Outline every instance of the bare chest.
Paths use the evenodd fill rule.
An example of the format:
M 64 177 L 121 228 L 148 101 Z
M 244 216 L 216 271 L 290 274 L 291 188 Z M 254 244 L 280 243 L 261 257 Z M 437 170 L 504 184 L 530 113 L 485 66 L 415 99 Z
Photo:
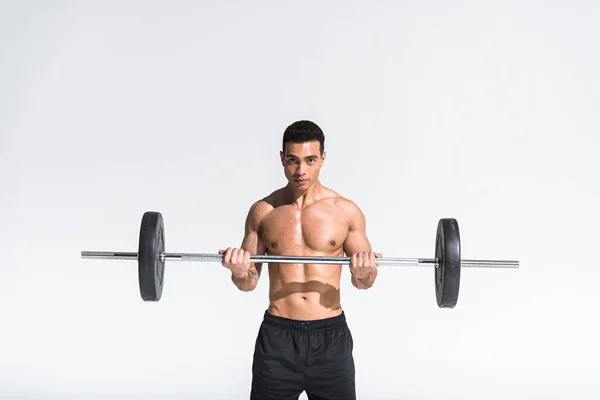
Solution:
M 275 254 L 304 255 L 311 255 L 317 253 L 329 253 L 337 251 L 343 244 L 346 238 L 348 230 L 348 225 L 342 212 L 334 207 L 312 207 L 302 210 L 287 206 L 273 210 L 263 221 L 261 227 L 261 235 L 270 253 Z

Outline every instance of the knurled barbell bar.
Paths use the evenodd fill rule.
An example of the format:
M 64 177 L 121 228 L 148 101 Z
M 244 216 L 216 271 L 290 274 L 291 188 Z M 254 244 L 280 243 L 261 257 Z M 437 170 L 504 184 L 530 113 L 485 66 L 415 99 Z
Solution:
M 144 301 L 157 301 L 161 299 L 164 282 L 165 261 L 221 262 L 225 255 L 202 253 L 165 253 L 165 234 L 163 217 L 160 212 L 149 211 L 144 213 L 141 223 L 138 252 L 117 252 L 81 251 L 81 258 L 86 259 L 138 260 L 139 293 Z M 457 220 L 453 218 L 443 218 L 438 221 L 435 244 L 435 257 L 431 259 L 427 258 L 402 258 L 384 257 L 375 259 L 378 265 L 419 266 L 434 267 L 435 290 L 437 303 L 440 308 L 452 308 L 457 304 L 460 284 L 461 267 L 494 268 L 519 268 L 519 262 L 508 260 L 471 260 L 461 259 L 461 248 L 459 228 Z M 351 257 L 260 255 L 250 255 L 250 261 L 256 263 L 321 264 L 349 265 Z

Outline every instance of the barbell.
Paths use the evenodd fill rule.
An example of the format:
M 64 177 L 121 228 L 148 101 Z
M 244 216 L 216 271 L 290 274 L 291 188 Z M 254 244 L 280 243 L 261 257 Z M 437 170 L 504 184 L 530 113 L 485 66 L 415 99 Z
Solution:
M 204 253 L 166 253 L 164 221 L 161 212 L 148 211 L 143 214 L 140 229 L 138 252 L 81 251 L 82 259 L 106 259 L 138 261 L 138 274 L 140 295 L 144 301 L 159 301 L 162 295 L 166 261 L 222 262 L 224 255 Z M 519 262 L 510 260 L 473 260 L 461 259 L 461 246 L 458 222 L 453 218 L 443 218 L 438 221 L 435 242 L 435 258 L 404 258 L 384 257 L 375 259 L 378 265 L 419 266 L 434 267 L 434 276 L 436 299 L 439 308 L 454 308 L 457 303 L 460 285 L 461 267 L 490 268 L 519 268 Z M 254 263 L 303 264 L 322 264 L 349 265 L 351 257 L 266 255 L 250 255 L 250 261 Z

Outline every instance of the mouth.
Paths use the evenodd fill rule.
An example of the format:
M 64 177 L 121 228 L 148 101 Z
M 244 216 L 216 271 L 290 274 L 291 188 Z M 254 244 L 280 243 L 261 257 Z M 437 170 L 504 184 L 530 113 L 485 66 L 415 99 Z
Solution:
M 307 182 L 309 181 L 306 179 L 295 179 L 295 182 L 301 185 L 306 183 Z

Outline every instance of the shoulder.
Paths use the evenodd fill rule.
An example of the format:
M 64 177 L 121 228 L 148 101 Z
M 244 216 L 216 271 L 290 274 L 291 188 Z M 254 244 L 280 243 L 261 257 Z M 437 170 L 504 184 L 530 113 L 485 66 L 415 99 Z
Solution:
M 361 209 L 356 202 L 348 198 L 337 193 L 332 191 L 330 199 L 336 208 L 343 214 L 346 219 L 351 230 L 361 226 L 365 224 L 365 218 L 364 214 Z
M 334 198 L 334 203 L 338 209 L 342 211 L 348 218 L 352 219 L 364 217 L 362 211 L 356 202 L 348 198 L 342 196 L 338 196 Z
M 334 206 L 345 214 L 353 214 L 361 211 L 358 205 L 352 200 L 344 196 L 338 192 L 330 188 L 324 187 L 325 190 L 323 194 L 324 199 L 331 204 L 335 205 Z
M 275 191 L 267 196 L 253 202 L 250 207 L 248 213 L 247 219 L 248 225 L 256 229 L 258 228 L 262 221 L 274 208 Z

